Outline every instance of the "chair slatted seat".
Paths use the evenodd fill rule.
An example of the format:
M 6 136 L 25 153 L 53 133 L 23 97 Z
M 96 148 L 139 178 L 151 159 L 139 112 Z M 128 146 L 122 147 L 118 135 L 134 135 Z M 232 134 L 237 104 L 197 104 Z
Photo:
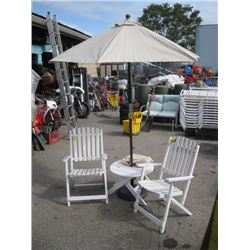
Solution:
M 145 180 L 140 182 L 141 187 L 147 190 L 148 191 L 160 194 L 165 193 L 169 193 L 169 190 L 170 186 L 162 180 Z M 183 191 L 175 187 L 174 187 L 172 191 L 172 196 L 178 196 L 183 194 Z

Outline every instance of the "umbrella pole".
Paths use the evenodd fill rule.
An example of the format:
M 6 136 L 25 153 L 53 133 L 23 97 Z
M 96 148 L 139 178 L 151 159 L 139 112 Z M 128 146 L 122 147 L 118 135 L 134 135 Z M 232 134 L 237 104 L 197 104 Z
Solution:
M 132 94 L 132 76 L 131 67 L 131 63 L 128 63 L 128 92 L 129 110 L 129 131 L 130 149 L 130 166 L 133 167 L 133 143 L 132 126 L 132 121 L 133 111 Z
M 132 93 L 132 80 L 131 63 L 128 63 L 128 92 L 129 110 L 129 116 L 128 114 L 129 122 L 129 134 L 130 152 L 130 166 L 133 167 L 133 146 L 132 127 L 132 120 L 133 112 Z M 127 188 L 127 187 L 124 186 L 119 189 L 117 194 L 119 198 L 129 201 L 135 201 L 135 199 L 134 197 Z M 134 186 L 134 178 L 133 180 L 132 178 L 130 183 L 133 188 Z
M 132 80 L 131 63 L 128 63 L 128 92 L 129 110 L 129 132 L 130 150 L 130 166 L 133 167 L 133 146 L 132 127 L 132 120 L 133 112 L 132 93 Z M 127 188 L 127 187 L 124 186 L 119 189 L 117 194 L 119 198 L 129 201 L 135 201 L 135 199 L 134 197 Z M 132 178 L 130 183 L 133 188 L 134 186 L 134 178 Z

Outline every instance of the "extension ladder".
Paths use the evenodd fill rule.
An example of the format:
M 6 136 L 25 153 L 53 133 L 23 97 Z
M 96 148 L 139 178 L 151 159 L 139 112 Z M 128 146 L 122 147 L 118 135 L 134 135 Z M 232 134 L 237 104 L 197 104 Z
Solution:
M 69 85 L 69 81 L 67 69 L 66 64 L 65 62 L 54 62 L 56 73 L 58 83 L 60 91 L 60 93 L 63 105 L 65 119 L 68 127 L 68 131 L 76 127 L 76 121 L 75 112 L 73 104 L 73 100 L 71 94 Z M 58 24 L 55 14 L 52 20 L 48 11 L 46 18 L 50 44 L 51 44 L 53 57 L 57 56 L 63 52 L 63 50 L 60 33 Z

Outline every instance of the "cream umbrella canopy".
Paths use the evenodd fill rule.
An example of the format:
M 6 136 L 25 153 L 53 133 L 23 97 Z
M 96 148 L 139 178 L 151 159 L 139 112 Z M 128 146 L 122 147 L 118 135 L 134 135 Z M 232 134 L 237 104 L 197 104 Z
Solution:
M 106 63 L 128 63 L 128 86 L 129 108 L 130 146 L 130 163 L 133 167 L 133 153 L 132 130 L 132 115 L 133 111 L 131 93 L 131 63 L 140 62 L 193 62 L 197 60 L 199 56 L 184 48 L 164 37 L 144 27 L 140 23 L 130 20 L 130 15 L 126 15 L 126 19 L 122 24 L 118 24 L 106 31 L 83 42 L 64 52 L 51 60 L 53 62 L 65 62 L 99 64 Z
M 59 55 L 51 60 L 53 62 L 59 61 L 66 62 L 99 64 L 104 63 L 113 63 L 156 62 L 192 62 L 198 59 L 200 57 L 166 38 L 144 27 L 139 23 L 130 20 L 127 14 L 127 19 L 121 24 L 117 24 L 112 28 L 77 45 Z

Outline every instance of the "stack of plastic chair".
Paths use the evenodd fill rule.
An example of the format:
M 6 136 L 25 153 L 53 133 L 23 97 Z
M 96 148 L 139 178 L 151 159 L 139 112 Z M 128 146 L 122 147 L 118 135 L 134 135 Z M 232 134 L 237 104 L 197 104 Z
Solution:
M 199 124 L 198 128 L 200 129 L 205 128 L 218 128 L 218 100 L 217 91 L 207 91 L 204 95 L 202 101 L 202 111 L 199 116 Z
M 180 123 L 184 131 L 185 131 L 186 128 L 197 128 L 199 123 L 199 114 L 201 113 L 200 100 L 196 98 L 191 98 L 188 96 L 184 93 L 182 97 L 181 95 L 180 102 Z
M 205 89 L 199 88 L 188 90 L 182 90 L 180 94 L 181 98 L 180 99 L 180 123 L 184 131 L 187 129 L 218 128 L 218 101 L 217 88 L 207 88 Z

